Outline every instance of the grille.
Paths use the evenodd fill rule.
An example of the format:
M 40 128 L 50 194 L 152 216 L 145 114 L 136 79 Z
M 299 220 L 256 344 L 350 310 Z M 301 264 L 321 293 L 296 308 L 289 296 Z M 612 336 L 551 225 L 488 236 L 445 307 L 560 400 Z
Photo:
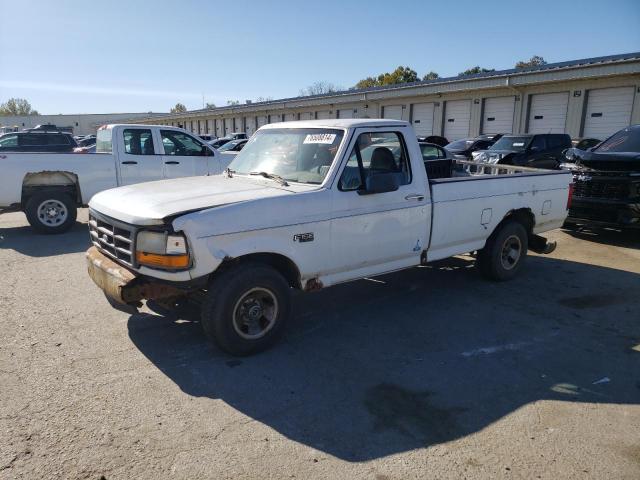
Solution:
M 134 250 L 135 229 L 133 226 L 114 221 L 97 215 L 92 211 L 89 216 L 89 228 L 90 238 L 92 242 L 101 252 L 122 263 L 128 266 L 134 267 L 134 258 L 132 254 Z
M 593 178 L 592 180 L 580 180 L 579 177 L 574 177 L 574 195 L 577 197 L 600 198 L 622 200 L 628 198 L 630 193 L 630 181 L 618 181 L 620 182 L 603 180 Z

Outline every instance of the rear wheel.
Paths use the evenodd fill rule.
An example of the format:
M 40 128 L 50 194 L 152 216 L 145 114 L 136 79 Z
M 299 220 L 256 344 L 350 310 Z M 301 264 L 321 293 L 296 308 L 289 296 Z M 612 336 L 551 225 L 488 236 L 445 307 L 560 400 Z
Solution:
M 489 237 L 484 248 L 478 252 L 476 263 L 483 275 L 489 279 L 499 281 L 505 281 L 515 277 L 521 268 L 526 258 L 528 247 L 528 239 L 527 232 L 523 225 L 516 221 L 509 221 L 501 226 Z
M 67 194 L 62 192 L 50 191 L 44 190 L 33 194 L 29 199 L 26 205 L 25 212 L 30 225 L 38 232 L 48 234 L 53 234 L 62 233 L 70 229 L 76 221 L 77 213 L 77 208 L 74 200 Z
M 210 283 L 201 311 L 202 326 L 207 336 L 221 349 L 233 355 L 244 356 L 259 352 L 269 347 L 277 341 L 282 334 L 290 309 L 290 287 L 281 274 L 270 266 L 257 263 L 248 263 L 239 265 L 223 272 Z

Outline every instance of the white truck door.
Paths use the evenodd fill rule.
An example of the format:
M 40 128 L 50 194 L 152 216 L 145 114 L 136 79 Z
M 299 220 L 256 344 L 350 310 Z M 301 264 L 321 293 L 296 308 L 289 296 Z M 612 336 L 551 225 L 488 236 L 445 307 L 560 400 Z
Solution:
M 210 154 L 211 150 L 202 142 L 194 137 L 183 132 L 174 130 L 163 130 L 160 133 L 163 152 L 162 158 L 163 162 L 163 178 L 171 178 L 206 175 L 209 173 L 209 160 L 215 159 Z M 218 173 L 216 168 L 210 173 Z
M 156 154 L 152 132 L 149 128 L 128 127 L 123 130 L 121 142 L 123 143 L 122 147 L 118 149 L 119 153 L 118 158 L 120 170 L 120 179 L 121 185 L 127 185 L 162 179 L 163 177 L 163 166 L 161 156 Z
M 419 181 L 423 176 L 412 174 L 408 151 L 401 133 L 397 131 L 374 132 L 358 129 L 349 147 L 347 160 L 340 171 L 333 189 L 332 229 L 331 233 L 332 249 L 331 261 L 333 271 L 351 270 L 398 261 L 419 264 L 421 252 L 425 248 L 427 231 L 426 224 L 429 218 L 429 205 L 425 197 L 424 186 Z M 369 194 L 359 191 L 368 177 L 373 175 L 394 175 L 400 185 L 396 191 Z

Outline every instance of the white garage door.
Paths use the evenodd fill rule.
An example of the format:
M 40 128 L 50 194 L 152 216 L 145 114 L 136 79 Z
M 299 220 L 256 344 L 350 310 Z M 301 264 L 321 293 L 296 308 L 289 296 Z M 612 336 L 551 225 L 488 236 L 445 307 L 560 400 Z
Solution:
M 277 123 L 282 121 L 281 118 L 281 114 L 271 114 L 269 117 L 269 123 Z
M 225 135 L 223 135 L 223 130 L 222 119 L 216 119 L 215 122 L 216 126 L 215 127 L 215 133 L 216 137 L 220 137 Z
M 247 116 L 249 117 L 245 117 L 245 124 L 246 128 L 245 130 L 247 134 L 248 135 L 252 135 L 255 131 L 255 117 L 251 116 Z
M 284 121 L 295 121 L 296 119 L 296 115 L 293 113 L 286 113 L 284 117 Z
M 225 135 L 227 135 L 233 132 L 233 119 L 229 118 L 225 118 L 224 120 L 225 128 Z
M 565 129 L 568 101 L 568 92 L 560 92 L 562 93 L 542 94 L 533 95 L 531 99 L 531 103 L 529 119 L 528 133 L 565 133 Z
M 461 100 L 457 101 L 447 101 L 445 105 L 445 116 L 444 120 L 445 124 L 444 129 L 444 136 L 450 141 L 467 137 L 469 136 L 470 122 L 471 104 L 470 100 Z
M 342 119 L 355 118 L 354 109 L 352 108 L 348 108 L 350 109 L 339 109 L 338 112 L 338 118 Z
M 317 114 L 317 119 L 328 119 L 332 118 L 332 113 L 331 115 L 330 111 L 326 110 L 327 111 L 318 111 Z
M 243 121 L 242 117 L 236 117 L 235 120 L 234 132 L 243 132 L 244 130 L 243 125 Z
M 403 117 L 404 110 L 401 105 L 393 105 L 389 106 L 383 106 L 383 118 L 402 120 L 406 118 Z
M 484 105 L 482 123 L 482 134 L 493 133 L 512 133 L 513 129 L 513 124 L 515 104 L 515 96 L 507 96 L 507 97 L 485 98 Z
M 300 114 L 300 120 L 311 120 L 315 119 L 315 113 L 313 112 L 304 112 Z
M 265 116 L 258 116 L 257 118 L 257 122 L 258 128 L 259 128 L 267 124 L 267 117 Z
M 634 87 L 622 87 L 618 88 L 611 88 L 590 90 L 587 95 L 587 108 L 585 116 L 584 131 L 583 136 L 595 138 L 603 140 L 619 130 L 629 126 L 631 119 L 631 115 L 634 97 Z
M 414 104 L 412 114 L 412 125 L 417 136 L 428 136 L 433 134 L 434 103 L 422 103 L 418 104 Z

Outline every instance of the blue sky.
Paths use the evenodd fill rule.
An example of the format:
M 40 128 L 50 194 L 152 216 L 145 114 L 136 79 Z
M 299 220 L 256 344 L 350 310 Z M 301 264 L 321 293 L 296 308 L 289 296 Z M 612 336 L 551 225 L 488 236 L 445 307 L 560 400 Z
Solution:
M 230 99 L 280 98 L 297 95 L 300 89 L 320 80 L 348 88 L 364 77 L 392 70 L 399 65 L 409 65 L 421 75 L 431 70 L 448 77 L 475 65 L 499 69 L 512 68 L 516 61 L 540 54 L 549 62 L 640 51 L 640 0 L 485 2 L 460 0 L 435 2 L 421 1 L 285 1 L 109 0 L 104 2 L 0 0 L 0 103 L 10 97 L 26 97 L 41 114 L 166 111 L 179 100 L 190 109 L 201 108 L 203 94 L 205 101 L 223 105 Z

